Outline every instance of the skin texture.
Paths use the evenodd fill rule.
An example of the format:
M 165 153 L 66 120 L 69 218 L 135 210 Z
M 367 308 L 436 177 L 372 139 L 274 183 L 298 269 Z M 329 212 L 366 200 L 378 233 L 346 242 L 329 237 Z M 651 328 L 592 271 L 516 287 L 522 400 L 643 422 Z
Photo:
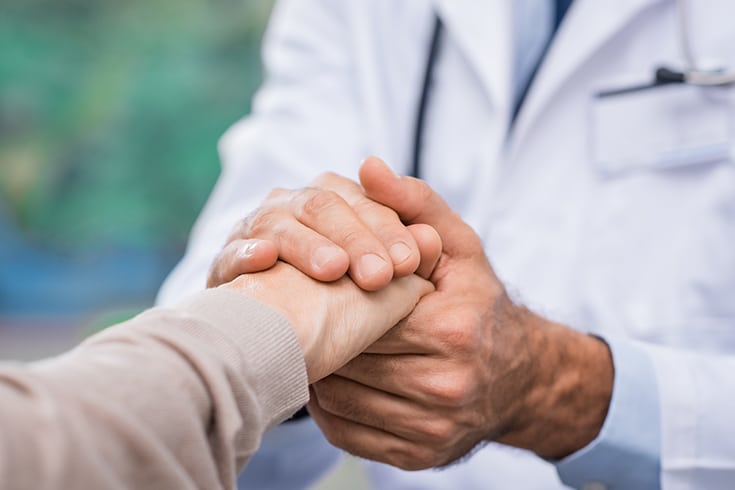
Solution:
M 242 275 L 221 287 L 237 291 L 271 306 L 285 316 L 291 324 L 304 354 L 309 381 L 318 381 L 344 365 L 385 333 L 392 326 L 410 313 L 422 296 L 434 290 L 431 283 L 414 274 L 394 280 L 380 291 L 370 292 L 360 289 L 347 277 L 328 283 L 316 281 L 284 262 L 280 262 L 264 272 Z M 434 261 L 439 251 L 435 243 L 430 243 L 428 253 L 435 253 L 427 260 Z
M 366 198 L 362 188 L 356 183 L 332 173 L 326 173 L 317 178 L 310 187 L 294 190 L 277 189 L 271 192 L 261 205 L 235 227 L 224 249 L 213 263 L 208 280 L 209 287 L 229 281 L 241 273 L 254 272 L 270 267 L 278 257 L 315 279 L 322 281 L 335 281 L 347 273 L 363 289 L 370 291 L 377 290 L 387 285 L 393 277 L 403 277 L 414 273 L 421 263 L 421 255 L 413 233 L 403 225 L 395 212 Z M 254 252 L 243 254 L 243 249 L 258 243 Z
M 249 239 L 242 239 L 237 236 L 237 228 L 231 235 L 222 251 L 217 256 L 209 272 L 207 283 L 208 288 L 227 283 L 244 274 L 262 271 L 272 267 L 278 259 L 279 251 L 275 244 L 269 240 Z
M 361 187 L 334 183 L 342 178 L 329 174 L 325 179 L 331 187 L 323 192 L 362 191 L 374 204 L 361 204 L 356 215 L 368 208 L 376 219 L 387 220 L 380 227 L 373 224 L 367 230 L 428 225 L 437 231 L 443 243 L 442 255 L 429 277 L 437 290 L 424 296 L 411 314 L 335 374 L 313 385 L 309 411 L 330 442 L 357 455 L 409 469 L 420 469 L 450 464 L 483 441 L 495 441 L 531 450 L 548 459 L 561 458 L 583 447 L 596 437 L 605 419 L 612 393 L 613 367 L 608 347 L 600 340 L 547 320 L 512 302 L 488 261 L 479 238 L 427 184 L 416 179 L 397 176 L 376 157 L 365 160 L 360 172 Z M 285 242 L 318 243 L 296 227 L 275 227 L 281 231 L 276 245 L 282 256 Z M 345 226 L 355 215 L 336 205 L 330 217 L 333 228 Z M 241 238 L 271 239 L 275 235 L 250 228 Z M 376 236 L 355 235 L 351 239 L 373 245 Z M 343 199 L 347 205 L 363 201 L 351 196 Z M 390 209 L 394 214 L 376 212 L 378 204 Z M 325 228 L 319 228 L 326 238 L 338 242 Z M 374 280 L 369 287 L 382 283 Z

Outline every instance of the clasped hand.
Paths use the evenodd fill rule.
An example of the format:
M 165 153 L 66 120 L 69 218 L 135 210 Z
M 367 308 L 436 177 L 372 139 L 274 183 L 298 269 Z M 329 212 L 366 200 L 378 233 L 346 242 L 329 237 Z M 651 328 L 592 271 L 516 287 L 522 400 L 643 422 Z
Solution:
M 262 205 L 236 227 L 225 248 L 213 264 L 208 282 L 211 287 L 231 280 L 240 274 L 267 269 L 279 259 L 318 281 L 343 283 L 345 274 L 364 291 L 382 291 L 392 288 L 395 280 L 419 275 L 430 280 L 435 289 L 422 297 L 411 313 L 374 342 L 362 346 L 364 352 L 312 387 L 308 410 L 331 443 L 354 454 L 408 469 L 419 469 L 449 464 L 483 441 L 493 440 L 531 449 L 545 457 L 561 457 L 583 446 L 597 434 L 608 407 L 603 394 L 600 408 L 576 419 L 573 429 L 561 436 L 554 432 L 566 421 L 547 417 L 546 424 L 540 424 L 538 415 L 558 400 L 549 396 L 549 389 L 560 386 L 555 369 L 565 354 L 547 347 L 553 337 L 573 351 L 596 348 L 565 328 L 544 320 L 511 301 L 487 259 L 480 238 L 425 182 L 396 175 L 380 160 L 369 157 L 360 169 L 360 184 L 330 173 L 321 176 L 306 190 L 274 190 Z M 562 376 L 560 398 L 577 387 Z

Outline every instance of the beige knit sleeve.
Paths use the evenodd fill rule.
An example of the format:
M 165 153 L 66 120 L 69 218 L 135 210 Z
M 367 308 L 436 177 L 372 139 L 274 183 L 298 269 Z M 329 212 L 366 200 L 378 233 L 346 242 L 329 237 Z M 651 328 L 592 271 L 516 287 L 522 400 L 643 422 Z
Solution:
M 99 333 L 63 356 L 27 365 L 0 365 L 0 489 L 205 489 L 234 488 L 238 471 L 258 447 L 262 434 L 297 410 L 308 400 L 307 375 L 297 340 L 287 321 L 269 308 L 230 290 L 210 290 L 196 295 L 174 309 L 153 308 L 130 321 Z

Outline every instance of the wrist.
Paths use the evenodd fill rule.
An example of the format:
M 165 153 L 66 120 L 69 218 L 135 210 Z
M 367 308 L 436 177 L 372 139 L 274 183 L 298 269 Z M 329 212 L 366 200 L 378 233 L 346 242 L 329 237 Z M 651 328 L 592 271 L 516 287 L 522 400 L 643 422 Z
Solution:
M 545 459 L 561 459 L 585 447 L 597 437 L 606 418 L 612 394 L 614 373 L 612 358 L 609 348 L 602 340 L 549 321 L 529 312 L 527 323 L 530 333 L 528 337 L 533 360 L 529 366 L 529 387 L 522 396 L 515 426 L 499 442 L 531 450 Z
M 283 293 L 281 285 L 277 283 L 269 282 L 270 277 L 269 272 L 242 275 L 229 282 L 218 287 L 225 289 L 229 289 L 266 305 L 284 317 L 289 322 L 309 367 L 309 357 L 317 341 L 313 333 L 322 331 L 317 327 L 307 328 L 303 320 L 310 317 L 299 318 L 287 305 L 297 303 L 293 298 Z M 324 315 L 316 315 L 321 319 Z

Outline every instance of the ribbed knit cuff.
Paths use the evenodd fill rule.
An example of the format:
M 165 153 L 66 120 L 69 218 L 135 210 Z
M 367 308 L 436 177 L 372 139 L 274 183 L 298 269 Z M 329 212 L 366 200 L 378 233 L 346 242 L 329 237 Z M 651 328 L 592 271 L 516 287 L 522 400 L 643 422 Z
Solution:
M 242 356 L 247 362 L 239 367 L 244 377 L 253 379 L 251 369 L 258 373 L 254 380 L 254 385 L 264 413 L 269 419 L 268 428 L 273 427 L 287 418 L 308 401 L 308 380 L 304 358 L 294 331 L 286 319 L 267 305 L 234 291 L 219 288 L 203 291 L 179 303 L 176 308 L 205 320 L 220 331 L 239 347 Z

